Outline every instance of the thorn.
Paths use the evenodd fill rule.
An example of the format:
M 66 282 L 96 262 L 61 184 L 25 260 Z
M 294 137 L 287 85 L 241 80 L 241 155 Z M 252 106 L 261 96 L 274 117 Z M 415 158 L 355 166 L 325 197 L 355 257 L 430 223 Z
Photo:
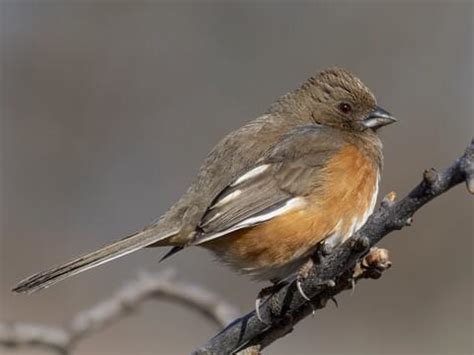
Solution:
M 411 226 L 413 222 L 413 217 L 410 217 L 406 219 L 405 224 L 407 226 Z
M 337 309 L 339 306 L 337 301 L 335 297 L 333 296 L 334 297 L 330 297 L 330 299 L 335 305 Z

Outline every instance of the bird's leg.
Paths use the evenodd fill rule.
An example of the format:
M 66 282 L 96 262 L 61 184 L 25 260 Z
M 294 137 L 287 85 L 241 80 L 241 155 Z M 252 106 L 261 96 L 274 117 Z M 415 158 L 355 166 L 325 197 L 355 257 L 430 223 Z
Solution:
M 311 301 L 311 299 L 304 291 L 302 287 L 302 282 L 308 277 L 310 272 L 314 266 L 321 262 L 323 258 L 330 254 L 333 248 L 329 243 L 321 242 L 315 251 L 300 268 L 296 274 L 295 282 L 299 293 L 306 301 Z M 263 302 L 263 300 L 277 292 L 289 283 L 288 281 L 272 280 L 273 285 L 262 289 L 258 294 L 255 304 L 255 310 L 257 318 L 262 322 L 264 322 L 260 313 L 260 306 Z M 336 304 L 338 303 L 334 300 L 333 300 Z M 313 309 L 313 315 L 315 310 Z
M 299 270 L 296 275 L 296 286 L 298 291 L 303 298 L 308 302 L 312 309 L 312 315 L 314 316 L 316 309 L 313 304 L 311 299 L 304 291 L 302 287 L 302 283 L 309 275 L 310 270 L 318 264 L 314 259 L 316 257 L 311 256 L 302 266 Z M 325 283 L 329 287 L 334 287 L 335 285 L 334 281 L 331 280 Z M 330 300 L 334 302 L 335 306 L 338 307 L 338 302 L 334 297 L 330 297 Z
M 260 312 L 260 306 L 263 302 L 262 303 L 263 299 L 269 297 L 280 290 L 285 286 L 289 283 L 288 282 L 283 280 L 284 281 L 276 280 L 272 280 L 270 281 L 274 284 L 272 285 L 261 289 L 257 296 L 255 303 L 255 310 L 257 318 L 258 319 L 263 323 L 265 323 L 265 322 L 262 318 Z
M 302 281 L 308 277 L 309 273 L 314 266 L 320 264 L 325 257 L 331 253 L 333 246 L 329 243 L 323 240 L 317 247 L 315 251 L 302 266 L 301 266 L 296 275 L 296 285 L 298 290 L 300 294 L 305 300 L 310 301 L 310 297 L 306 295 L 302 288 Z

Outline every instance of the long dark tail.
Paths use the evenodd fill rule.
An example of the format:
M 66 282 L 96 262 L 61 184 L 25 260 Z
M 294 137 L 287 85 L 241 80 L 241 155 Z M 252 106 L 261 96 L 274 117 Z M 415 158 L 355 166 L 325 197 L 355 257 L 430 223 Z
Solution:
M 93 252 L 81 256 L 63 264 L 33 275 L 20 282 L 12 291 L 19 293 L 32 293 L 52 285 L 67 278 L 115 259 L 131 253 L 162 240 L 172 236 L 176 234 L 176 232 L 164 234 L 155 228 L 149 228 L 131 235 L 125 238 L 103 247 Z

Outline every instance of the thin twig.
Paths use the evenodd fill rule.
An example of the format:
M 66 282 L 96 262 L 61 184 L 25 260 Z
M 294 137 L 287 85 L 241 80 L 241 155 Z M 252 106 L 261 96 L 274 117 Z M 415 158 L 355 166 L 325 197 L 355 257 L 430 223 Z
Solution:
M 458 184 L 465 182 L 470 192 L 474 194 L 474 139 L 464 153 L 452 166 L 440 173 L 432 169 L 424 171 L 423 180 L 405 197 L 399 201 L 395 201 L 395 194 L 391 193 L 383 200 L 381 206 L 369 219 L 366 224 L 347 241 L 335 249 L 328 255 L 322 258 L 302 284 L 303 289 L 305 294 L 311 296 L 311 302 L 306 301 L 299 293 L 293 283 L 283 288 L 272 296 L 260 309 L 261 315 L 266 322 L 261 322 L 256 316 L 254 311 L 237 319 L 210 340 L 203 346 L 194 351 L 194 354 L 232 354 L 250 347 L 262 349 L 292 331 L 294 325 L 317 309 L 324 307 L 328 299 L 333 299 L 335 295 L 347 289 L 354 269 L 359 260 L 366 254 L 368 250 L 389 233 L 409 225 L 413 222 L 412 217 L 416 211 L 430 201 Z
M 36 346 L 49 349 L 61 355 L 70 354 L 76 344 L 88 335 L 104 328 L 134 311 L 146 300 L 165 300 L 178 303 L 200 313 L 221 329 L 239 314 L 237 309 L 206 289 L 196 285 L 176 280 L 174 271 L 169 270 L 154 274 L 147 274 L 143 273 L 135 280 L 127 284 L 123 288 L 107 299 L 86 310 L 79 312 L 64 328 L 58 327 L 51 327 L 39 324 L 17 323 L 0 323 L 0 344 L 7 347 Z

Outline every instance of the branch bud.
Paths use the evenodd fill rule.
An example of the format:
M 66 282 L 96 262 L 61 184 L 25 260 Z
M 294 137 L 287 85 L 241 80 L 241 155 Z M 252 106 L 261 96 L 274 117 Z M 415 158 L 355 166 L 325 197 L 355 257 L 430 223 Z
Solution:
M 364 259 L 364 263 L 366 268 L 374 268 L 382 271 L 387 269 L 391 267 L 392 263 L 389 259 L 389 253 L 387 249 L 382 248 L 372 247 L 369 252 L 369 253 Z
M 439 175 L 437 171 L 433 168 L 429 169 L 426 169 L 423 174 L 423 178 L 425 183 L 430 187 L 431 187 L 438 181 L 439 177 Z
M 393 191 L 389 193 L 383 198 L 383 199 L 381 203 L 382 206 L 385 207 L 389 207 L 393 205 L 397 197 L 395 192 Z

